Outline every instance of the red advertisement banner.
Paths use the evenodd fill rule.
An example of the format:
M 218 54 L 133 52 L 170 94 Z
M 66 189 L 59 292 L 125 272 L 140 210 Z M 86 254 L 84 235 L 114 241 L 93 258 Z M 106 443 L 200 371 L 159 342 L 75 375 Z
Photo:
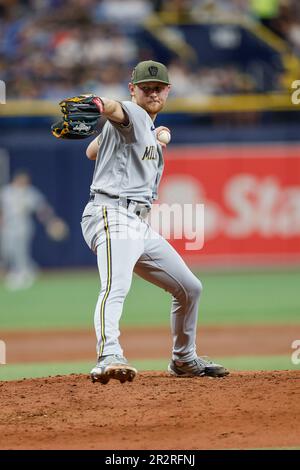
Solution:
M 189 261 L 202 264 L 250 263 L 255 264 L 270 262 L 283 263 L 300 263 L 300 145 L 282 145 L 284 144 L 254 146 L 170 147 L 166 153 L 164 174 L 160 187 L 160 203 L 187 205 L 204 204 L 204 246 L 196 249 L 187 249 L 187 243 L 190 239 L 190 235 L 179 238 L 174 237 L 174 229 L 172 225 L 169 239 L 173 246 Z M 198 225 L 197 230 L 202 230 Z

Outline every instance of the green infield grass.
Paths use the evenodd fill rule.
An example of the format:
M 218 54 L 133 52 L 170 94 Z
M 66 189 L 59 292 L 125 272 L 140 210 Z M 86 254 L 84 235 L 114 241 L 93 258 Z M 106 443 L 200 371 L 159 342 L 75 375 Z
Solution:
M 300 270 L 295 271 L 208 273 L 197 273 L 204 286 L 199 312 L 199 324 L 291 324 L 300 323 Z M 3 284 L 0 285 L 0 338 L 2 329 L 84 328 L 89 327 L 93 324 L 93 313 L 99 289 L 98 271 L 67 271 L 42 275 L 31 289 L 12 292 L 5 290 Z M 122 322 L 126 326 L 163 325 L 169 324 L 171 297 L 164 291 L 134 276 L 131 289 L 126 299 Z
M 51 376 L 83 373 L 88 375 L 95 363 L 89 362 L 65 362 L 63 363 L 37 363 L 15 364 L 0 365 L 0 381 L 15 380 L 26 378 L 44 377 Z M 232 371 L 245 370 L 300 370 L 300 365 L 292 365 L 290 356 L 281 355 L 277 356 L 246 356 L 232 357 L 214 358 L 215 361 L 223 364 Z M 140 370 L 156 370 L 167 371 L 168 358 L 156 360 L 135 360 L 130 358 L 131 363 Z

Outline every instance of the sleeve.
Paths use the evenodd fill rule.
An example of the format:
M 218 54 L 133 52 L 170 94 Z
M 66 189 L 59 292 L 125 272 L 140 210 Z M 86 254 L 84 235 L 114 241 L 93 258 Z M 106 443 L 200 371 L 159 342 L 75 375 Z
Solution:
M 136 142 L 136 137 L 135 126 L 137 121 L 145 120 L 147 114 L 145 110 L 138 105 L 130 101 L 122 101 L 120 103 L 129 120 L 129 124 L 125 126 L 121 124 L 115 122 L 109 121 L 112 125 L 125 139 L 126 143 L 130 144 Z

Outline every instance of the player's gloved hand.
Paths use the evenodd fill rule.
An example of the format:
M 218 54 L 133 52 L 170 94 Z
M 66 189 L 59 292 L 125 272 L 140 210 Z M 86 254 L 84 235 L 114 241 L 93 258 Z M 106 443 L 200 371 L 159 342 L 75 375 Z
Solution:
M 92 94 L 81 95 L 70 98 L 67 98 L 59 103 L 63 115 L 63 119 L 55 123 L 50 127 L 53 135 L 58 138 L 73 139 L 80 139 L 89 137 L 95 134 L 99 119 L 104 111 L 104 105 L 102 99 Z

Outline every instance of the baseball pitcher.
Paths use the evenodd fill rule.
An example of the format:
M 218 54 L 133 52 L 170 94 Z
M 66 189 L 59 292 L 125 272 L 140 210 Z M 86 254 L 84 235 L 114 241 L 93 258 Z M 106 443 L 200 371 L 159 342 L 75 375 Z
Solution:
M 155 118 L 165 105 L 171 87 L 167 69 L 163 64 L 152 61 L 143 61 L 134 68 L 129 86 L 131 101 L 120 102 L 107 98 L 88 95 L 67 99 L 60 103 L 64 119 L 52 125 L 52 133 L 59 138 L 83 138 L 93 134 L 99 117 L 103 114 L 107 119 L 101 133 L 87 146 L 86 155 L 91 160 L 95 160 L 95 168 L 90 191 L 90 199 L 83 212 L 81 225 L 85 241 L 97 256 L 101 287 L 95 310 L 94 321 L 97 339 L 97 363 L 91 372 L 91 380 L 106 383 L 112 378 L 124 382 L 133 380 L 138 371 L 125 359 L 119 340 L 119 324 L 125 299 L 131 284 L 133 272 L 172 294 L 171 325 L 173 340 L 172 358 L 167 370 L 173 375 L 182 377 L 201 376 L 223 377 L 229 373 L 224 367 L 197 355 L 195 346 L 199 299 L 202 288 L 201 284 L 170 244 L 150 227 L 146 219 L 156 198 L 164 164 L 162 150 L 166 144 L 158 140 L 158 132 L 169 130 L 164 127 L 155 128 Z

